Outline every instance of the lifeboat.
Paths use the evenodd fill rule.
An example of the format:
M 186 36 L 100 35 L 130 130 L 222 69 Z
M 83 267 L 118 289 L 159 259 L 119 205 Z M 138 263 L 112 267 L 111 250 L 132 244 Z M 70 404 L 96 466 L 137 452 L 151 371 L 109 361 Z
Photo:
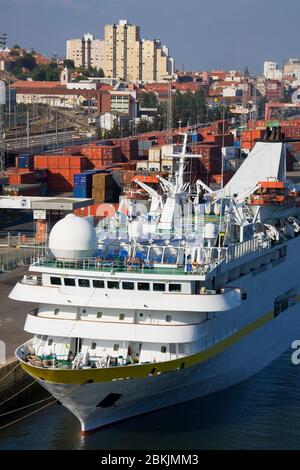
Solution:
M 273 182 L 266 181 L 268 182 L 259 182 L 258 184 L 259 188 L 251 195 L 248 201 L 247 201 L 249 205 L 262 206 L 291 206 L 296 205 L 297 193 L 288 190 L 284 182 L 277 181 Z
M 258 221 L 265 223 L 265 222 L 272 223 L 284 218 L 295 215 L 297 211 L 297 204 L 299 200 L 299 195 L 295 192 L 291 191 L 285 183 L 280 181 L 264 181 L 257 184 L 258 188 L 247 198 L 246 203 L 255 209 L 259 209 L 258 216 Z

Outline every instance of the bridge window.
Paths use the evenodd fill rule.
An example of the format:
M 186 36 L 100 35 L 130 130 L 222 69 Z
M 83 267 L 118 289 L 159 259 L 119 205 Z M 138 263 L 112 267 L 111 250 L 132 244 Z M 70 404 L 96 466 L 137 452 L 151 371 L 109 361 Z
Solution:
M 119 282 L 117 281 L 108 281 L 107 283 L 107 287 L 110 289 L 119 289 Z
M 58 309 L 57 307 L 54 311 L 54 315 L 58 315 L 60 311 L 59 307 Z
M 179 354 L 184 354 L 184 344 L 180 343 L 178 345 L 178 350 Z
M 92 350 L 96 349 L 97 343 L 96 342 L 92 342 L 91 348 Z
M 92 283 L 93 283 L 93 287 L 96 288 L 104 288 L 104 281 L 102 280 L 93 280 Z
M 125 318 L 125 313 L 124 315 L 123 313 L 119 315 L 119 320 L 124 320 Z
M 102 313 L 103 312 L 99 311 L 97 313 L 97 318 L 102 318 Z
M 48 346 L 51 346 L 53 343 L 53 339 L 49 339 L 48 342 Z
M 165 290 L 165 284 L 163 283 L 153 283 L 153 291 L 157 291 L 164 292 Z
M 119 344 L 114 344 L 113 349 L 113 351 L 118 351 L 119 349 Z
M 166 322 L 171 322 L 172 320 L 172 316 L 170 315 L 166 315 Z
M 145 282 L 138 282 L 138 290 L 145 291 L 149 291 L 150 289 L 150 284 Z
M 161 351 L 162 353 L 166 353 L 167 349 L 167 347 L 165 346 L 161 346 Z
M 90 281 L 87 279 L 78 279 L 78 283 L 79 287 L 90 287 Z
M 134 290 L 134 282 L 122 282 L 122 289 L 127 290 Z
M 176 354 L 176 344 L 172 343 L 170 343 L 170 353 L 172 354 Z
M 65 286 L 73 286 L 71 287 L 75 286 L 75 278 L 65 278 L 64 281 Z
M 169 292 L 181 292 L 181 284 L 169 284 Z
M 50 279 L 50 283 L 53 285 L 61 285 L 61 278 L 59 277 L 52 277 L 51 275 Z

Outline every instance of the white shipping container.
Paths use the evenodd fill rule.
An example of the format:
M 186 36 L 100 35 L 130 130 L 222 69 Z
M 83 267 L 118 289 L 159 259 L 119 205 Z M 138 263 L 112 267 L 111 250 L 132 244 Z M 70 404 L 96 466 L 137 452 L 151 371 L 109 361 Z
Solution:
M 158 162 L 159 164 L 161 157 L 161 147 L 159 146 L 154 146 L 149 148 L 148 158 L 149 162 Z
M 137 162 L 136 166 L 136 170 L 139 171 L 147 171 L 148 169 L 148 161 L 139 161 L 141 162 Z
M 151 172 L 160 172 L 160 163 L 158 162 L 148 162 L 148 171 Z
M 172 159 L 163 159 L 161 162 L 161 171 L 173 172 L 174 164 L 174 160 Z
M 180 152 L 181 147 L 179 145 L 173 144 L 166 144 L 161 147 L 161 155 L 163 159 L 167 158 L 176 153 Z

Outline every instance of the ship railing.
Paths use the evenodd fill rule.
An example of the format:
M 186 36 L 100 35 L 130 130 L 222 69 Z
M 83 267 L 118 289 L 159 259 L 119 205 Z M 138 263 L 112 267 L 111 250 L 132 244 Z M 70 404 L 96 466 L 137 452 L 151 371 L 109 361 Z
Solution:
M 226 248 L 226 261 L 227 263 L 235 260 L 254 252 L 258 252 L 263 251 L 271 247 L 271 240 L 262 240 L 257 237 L 251 239 Z
M 41 258 L 34 263 L 35 266 L 41 266 L 66 269 L 111 272 L 138 272 L 142 274 L 152 273 L 150 274 L 191 275 L 196 274 L 201 275 L 205 275 L 224 261 L 228 263 L 254 252 L 259 252 L 270 248 L 271 244 L 269 240 L 262 241 L 256 238 L 228 247 L 195 247 L 193 257 L 191 253 L 179 262 L 176 259 L 172 262 L 162 262 L 161 259 L 155 260 L 136 258 L 132 258 L 116 256 L 111 258 L 93 257 L 81 260 L 61 260 L 46 258 Z M 31 280 L 26 283 L 34 283 Z

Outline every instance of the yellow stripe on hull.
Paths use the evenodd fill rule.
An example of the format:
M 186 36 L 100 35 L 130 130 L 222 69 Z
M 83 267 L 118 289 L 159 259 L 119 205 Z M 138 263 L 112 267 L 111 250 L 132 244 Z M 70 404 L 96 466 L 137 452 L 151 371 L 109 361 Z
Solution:
M 132 378 L 136 379 L 148 377 L 151 372 L 157 374 L 175 371 L 183 367 L 190 367 L 206 361 L 219 354 L 239 341 L 274 318 L 274 311 L 272 310 L 252 323 L 244 327 L 234 334 L 201 352 L 192 355 L 169 361 L 156 363 L 151 363 L 136 365 L 118 366 L 111 368 L 95 369 L 50 369 L 37 367 L 20 360 L 23 369 L 35 378 L 50 382 L 65 384 L 82 384 L 89 380 L 99 383 L 102 382 L 107 382 L 118 379 L 128 379 Z

